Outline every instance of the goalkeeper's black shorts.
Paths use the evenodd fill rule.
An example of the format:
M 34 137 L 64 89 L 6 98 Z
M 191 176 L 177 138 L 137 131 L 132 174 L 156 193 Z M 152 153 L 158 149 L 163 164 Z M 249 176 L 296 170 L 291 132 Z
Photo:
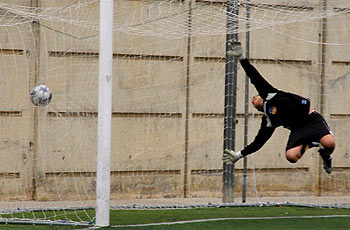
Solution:
M 307 144 L 311 142 L 320 142 L 320 139 L 324 136 L 329 134 L 333 134 L 325 120 L 320 114 L 315 111 L 309 115 L 309 122 L 304 126 L 296 130 L 291 130 L 291 131 L 288 142 L 286 148 L 286 150 L 302 145 Z

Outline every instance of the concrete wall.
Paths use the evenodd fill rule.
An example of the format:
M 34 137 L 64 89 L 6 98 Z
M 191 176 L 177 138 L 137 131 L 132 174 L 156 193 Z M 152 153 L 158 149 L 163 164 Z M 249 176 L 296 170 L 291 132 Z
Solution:
M 221 197 L 224 120 L 225 35 L 218 35 L 177 38 L 165 38 L 154 36 L 142 36 L 118 31 L 114 33 L 112 141 L 112 198 Z M 0 164 L 1 178 L 1 199 L 30 199 L 45 200 L 68 199 L 94 199 L 96 162 L 98 65 L 98 30 L 94 28 L 84 28 L 66 23 L 42 20 L 39 24 L 0 28 L 0 68 L 3 73 L 0 80 L 3 86 L 0 94 L 0 153 L 1 162 L 12 162 Z M 323 33 L 321 20 L 295 23 L 251 31 L 251 61 L 270 83 L 283 90 L 293 92 L 311 98 L 313 107 L 319 111 L 324 100 L 322 111 L 336 136 L 337 146 L 334 162 L 334 173 L 328 177 L 321 169 L 321 163 L 315 150 L 310 151 L 296 164 L 291 164 L 285 159 L 284 150 L 290 132 L 279 127 L 269 142 L 259 151 L 248 159 L 248 195 L 255 195 L 255 185 L 259 196 L 343 195 L 349 191 L 349 161 L 347 142 L 350 111 L 346 98 L 349 81 L 349 46 L 319 45 L 323 35 L 327 43 L 350 44 L 347 31 L 350 20 L 348 13 L 327 19 L 327 33 Z M 238 66 L 236 149 L 243 149 L 244 119 L 245 75 L 242 68 Z M 27 95 L 31 87 L 38 83 L 47 84 L 53 92 L 54 99 L 48 107 L 36 109 L 31 105 Z M 261 116 L 250 105 L 248 139 L 252 141 L 260 125 Z M 151 4 L 141 1 L 115 1 L 116 12 L 128 7 L 135 9 L 149 8 Z M 66 6 L 72 1 L 45 0 L 37 2 L 40 7 Z M 243 166 L 241 161 L 236 164 L 236 192 L 241 192 Z M 328 10 L 349 9 L 350 4 L 345 1 L 328 2 Z M 98 21 L 98 3 L 86 7 L 84 13 L 91 16 L 92 20 Z M 290 6 L 287 0 L 254 0 L 258 4 L 263 3 L 273 8 L 276 4 Z M 304 1 L 310 11 L 320 9 L 322 0 Z M 325 69 L 325 99 L 321 95 L 322 67 Z M 253 24 L 265 13 L 255 9 L 252 19 Z M 174 13 L 186 10 L 187 4 L 174 8 Z M 210 10 L 218 1 L 199 9 L 203 11 Z M 67 11 L 62 13 L 62 17 L 73 15 L 78 12 Z M 169 10 L 169 5 L 163 3 L 160 13 Z M 200 26 L 203 22 L 192 20 L 192 27 Z M 18 1 L 17 5 L 30 6 L 28 1 Z M 285 7 L 296 15 L 299 8 Z M 257 93 L 251 85 L 249 99 Z M 239 36 L 245 46 L 245 33 L 240 33 Z M 115 22 L 123 19 L 116 13 Z M 240 8 L 240 13 L 243 17 L 246 9 Z M 187 27 L 188 21 L 183 21 L 181 26 Z

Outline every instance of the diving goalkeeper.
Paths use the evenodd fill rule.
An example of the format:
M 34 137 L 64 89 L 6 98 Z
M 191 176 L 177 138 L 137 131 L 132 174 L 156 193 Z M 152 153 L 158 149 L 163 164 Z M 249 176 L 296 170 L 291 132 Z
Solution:
M 309 99 L 290 93 L 279 90 L 270 85 L 250 63 L 244 56 L 240 42 L 229 42 L 230 49 L 227 54 L 236 57 L 240 60 L 241 65 L 245 71 L 251 82 L 255 87 L 259 95 L 253 97 L 252 102 L 253 106 L 259 111 L 264 113 L 262 119 L 260 128 L 253 142 L 246 146 L 243 150 L 236 152 L 225 148 L 223 155 L 223 161 L 227 164 L 232 164 L 242 158 L 259 150 L 270 138 L 277 127 L 282 126 L 290 130 L 290 135 L 287 143 L 285 155 L 287 160 L 292 163 L 296 163 L 303 155 L 306 150 L 313 147 L 319 147 L 319 153 L 323 161 L 323 167 L 329 175 L 332 171 L 332 159 L 331 155 L 335 148 L 335 141 L 334 136 L 323 117 L 317 112 L 311 109 Z

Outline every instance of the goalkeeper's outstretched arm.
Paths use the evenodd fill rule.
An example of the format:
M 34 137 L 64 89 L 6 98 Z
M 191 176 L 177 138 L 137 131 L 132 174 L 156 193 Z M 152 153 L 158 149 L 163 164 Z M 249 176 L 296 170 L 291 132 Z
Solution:
M 266 117 L 264 116 L 262 120 L 260 128 L 255 138 L 251 144 L 247 145 L 241 152 L 243 157 L 255 152 L 259 150 L 270 138 L 274 132 L 275 131 L 275 127 L 267 127 L 266 123 Z
M 266 117 L 263 117 L 259 131 L 252 143 L 247 146 L 242 150 L 237 152 L 233 151 L 234 150 L 225 149 L 222 158 L 224 162 L 228 164 L 232 164 L 239 160 L 239 159 L 244 157 L 259 150 L 270 138 L 274 132 L 275 128 L 273 127 L 267 127 L 266 124 Z
M 250 79 L 252 84 L 254 85 L 262 99 L 266 99 L 266 98 L 269 93 L 273 93 L 277 91 L 279 91 L 278 90 L 265 80 L 256 68 L 252 65 L 251 64 L 248 59 L 246 59 L 243 53 L 243 51 L 242 46 L 240 42 L 230 41 L 229 40 L 228 45 L 228 46 L 230 50 L 228 51 L 228 55 L 233 56 L 239 59 L 241 64 L 247 75 Z

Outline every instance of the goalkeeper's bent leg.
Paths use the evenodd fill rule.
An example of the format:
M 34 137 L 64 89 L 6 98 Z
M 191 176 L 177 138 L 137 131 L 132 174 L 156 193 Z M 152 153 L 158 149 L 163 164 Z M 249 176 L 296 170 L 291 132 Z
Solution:
M 287 160 L 291 163 L 296 163 L 302 156 L 302 151 L 303 145 L 302 145 L 295 147 L 287 150 L 285 154 Z

